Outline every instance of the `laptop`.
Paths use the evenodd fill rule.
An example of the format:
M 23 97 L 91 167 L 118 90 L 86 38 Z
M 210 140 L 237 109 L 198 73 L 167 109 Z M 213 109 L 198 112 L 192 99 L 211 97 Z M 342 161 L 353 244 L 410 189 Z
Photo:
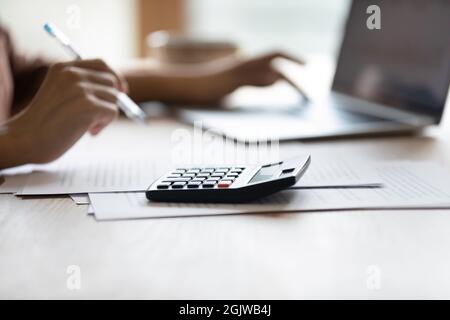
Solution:
M 450 0 L 398 0 L 394 1 L 370 0 L 356 0 L 352 3 L 347 21 L 331 92 L 323 102 L 304 102 L 287 112 L 246 110 L 242 108 L 234 111 L 185 109 L 179 113 L 182 120 L 192 123 L 200 123 L 206 130 L 243 142 L 256 142 L 276 139 L 281 141 L 402 132 L 414 132 L 428 126 L 440 123 L 449 90 L 450 76 Z M 366 11 L 369 6 L 375 4 L 381 8 L 381 29 L 369 30 L 366 23 L 369 15 Z

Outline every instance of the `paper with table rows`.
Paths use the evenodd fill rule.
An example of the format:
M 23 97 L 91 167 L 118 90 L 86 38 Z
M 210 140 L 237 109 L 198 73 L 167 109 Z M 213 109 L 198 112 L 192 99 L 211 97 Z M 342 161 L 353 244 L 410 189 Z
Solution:
M 82 161 L 78 159 L 74 161 L 66 160 L 43 170 L 31 173 L 23 186 L 16 191 L 17 195 L 27 196 L 50 195 L 71 195 L 91 193 L 127 192 L 145 191 L 158 178 L 174 167 L 169 163 L 150 161 L 143 159 L 116 159 L 86 160 Z M 309 169 L 297 185 L 301 187 L 308 188 L 347 186 L 371 186 L 381 184 L 380 179 L 371 166 L 362 163 L 313 161 Z
M 196 216 L 217 215 L 274 212 L 295 212 L 356 209 L 403 209 L 436 208 L 450 208 L 450 173 L 445 169 L 437 165 L 426 162 L 395 162 L 376 165 L 377 170 L 384 184 L 384 188 L 354 189 L 345 188 L 329 189 L 312 189 L 284 191 L 256 202 L 247 204 L 196 204 L 174 203 L 157 203 L 148 201 L 143 192 L 94 194 L 89 195 L 97 220 L 112 220 Z

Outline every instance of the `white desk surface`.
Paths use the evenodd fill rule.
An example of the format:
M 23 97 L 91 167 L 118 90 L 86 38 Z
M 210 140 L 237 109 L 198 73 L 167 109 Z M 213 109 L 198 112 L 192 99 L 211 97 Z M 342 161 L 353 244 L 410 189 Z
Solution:
M 130 221 L 100 223 L 87 216 L 84 208 L 76 206 L 69 198 L 61 197 L 54 199 L 20 199 L 10 195 L 0 195 L 0 298 L 74 298 L 201 299 L 287 299 L 320 298 L 450 298 L 450 210 L 384 211 L 366 211 L 230 216 Z M 378 160 L 408 159 L 413 160 L 434 160 L 450 167 L 450 132 L 446 116 L 443 128 L 430 131 L 420 136 L 356 139 L 286 144 L 281 147 L 282 155 L 310 152 L 316 157 L 347 156 L 351 158 Z M 138 127 L 125 120 L 119 120 L 96 139 L 86 138 L 77 147 L 77 152 L 91 156 L 117 150 L 123 153 L 139 148 L 163 158 L 170 157 L 171 134 L 177 127 L 190 128 L 169 120 L 153 121 L 150 127 Z M 72 291 L 67 288 L 67 268 L 70 264 L 81 267 L 81 289 Z

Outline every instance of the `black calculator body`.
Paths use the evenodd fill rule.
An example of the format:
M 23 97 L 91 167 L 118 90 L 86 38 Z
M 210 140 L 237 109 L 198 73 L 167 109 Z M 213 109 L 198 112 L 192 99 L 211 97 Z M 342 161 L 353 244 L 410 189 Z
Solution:
M 159 202 L 209 203 L 241 203 L 253 201 L 294 186 L 307 170 L 311 161 L 310 155 L 284 161 L 260 166 L 236 166 L 181 168 L 175 170 L 157 180 L 146 192 L 147 198 L 152 201 Z

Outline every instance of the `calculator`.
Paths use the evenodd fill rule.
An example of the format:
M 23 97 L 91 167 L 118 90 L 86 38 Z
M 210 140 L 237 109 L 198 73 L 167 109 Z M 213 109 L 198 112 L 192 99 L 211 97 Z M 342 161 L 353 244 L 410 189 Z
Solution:
M 157 202 L 211 203 L 241 203 L 254 201 L 295 185 L 307 170 L 311 161 L 311 156 L 303 156 L 288 160 L 259 166 L 234 166 L 179 168 L 172 171 L 154 182 L 146 192 L 146 196 L 149 200 Z

